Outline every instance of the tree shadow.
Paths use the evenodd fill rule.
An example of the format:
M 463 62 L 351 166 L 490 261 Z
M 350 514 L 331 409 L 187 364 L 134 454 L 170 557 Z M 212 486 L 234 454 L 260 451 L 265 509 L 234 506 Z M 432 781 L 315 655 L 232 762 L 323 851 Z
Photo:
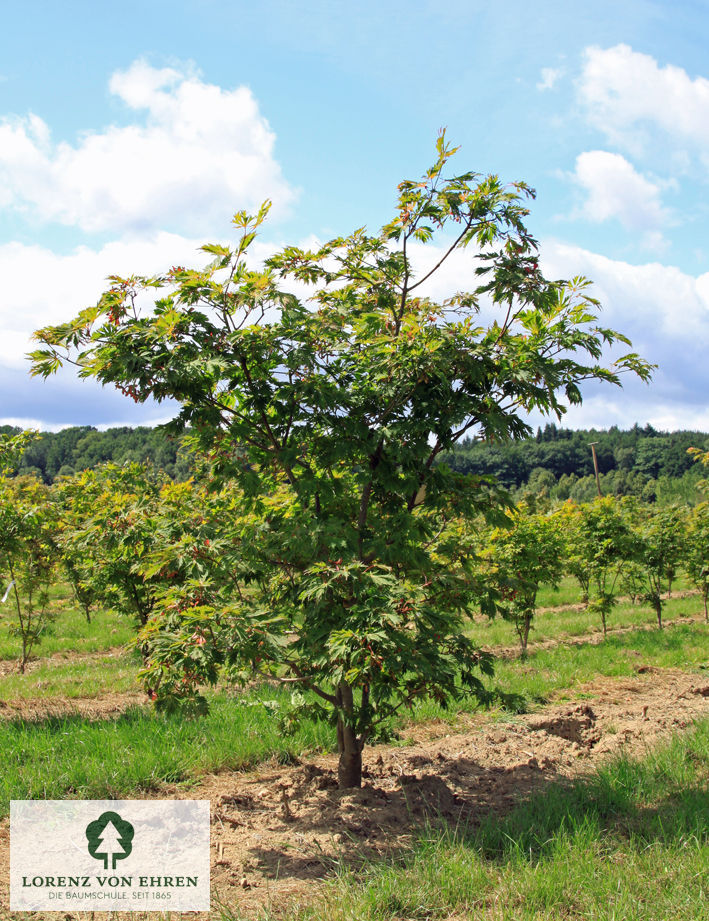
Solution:
M 656 776 L 648 788 L 641 782 L 648 769 L 640 763 L 621 758 L 598 771 L 570 779 L 551 765 L 532 757 L 526 763 L 505 767 L 487 767 L 470 758 L 429 759 L 418 758 L 393 780 L 382 767 L 371 769 L 361 791 L 338 791 L 332 772 L 306 764 L 295 783 L 284 794 L 288 802 L 278 818 L 288 843 L 283 846 L 273 841 L 247 848 L 251 865 L 267 878 L 317 879 L 340 866 L 354 871 L 373 862 L 387 864 L 405 862 L 422 837 L 432 835 L 473 848 L 487 860 L 505 862 L 513 851 L 533 863 L 553 851 L 562 836 L 593 829 L 599 836 L 643 846 L 689 840 L 709 841 L 709 790 L 699 774 L 706 773 L 706 757 L 697 777 L 662 787 L 662 769 L 653 761 Z M 298 847 L 296 842 L 328 834 L 338 847 L 319 854 Z M 242 815 L 249 813 L 250 804 L 242 799 Z M 624 768 L 619 775 L 614 774 L 614 762 Z M 313 805 L 314 791 L 326 791 L 317 797 L 317 805 Z

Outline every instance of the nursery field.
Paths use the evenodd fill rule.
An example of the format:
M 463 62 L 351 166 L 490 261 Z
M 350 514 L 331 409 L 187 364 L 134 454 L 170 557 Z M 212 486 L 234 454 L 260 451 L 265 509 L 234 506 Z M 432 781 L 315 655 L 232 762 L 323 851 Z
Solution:
M 664 604 L 664 630 L 658 629 L 652 608 L 621 599 L 609 621 L 607 637 L 580 600 L 575 583 L 565 578 L 557 589 L 542 587 L 526 657 L 522 657 L 509 621 L 476 619 L 471 637 L 498 655 L 494 677 L 484 679 L 494 699 L 484 707 L 472 696 L 445 710 L 431 701 L 418 703 L 394 721 L 391 739 L 365 748 L 363 787 L 357 790 L 338 790 L 335 727 L 315 719 L 302 721 L 294 733 L 285 733 L 279 717 L 290 693 L 271 682 L 254 680 L 243 692 L 219 686 L 208 692 L 209 714 L 189 719 L 157 713 L 136 682 L 140 656 L 126 647 L 132 632 L 125 618 L 97 610 L 88 624 L 64 585 L 55 586 L 51 602 L 57 615 L 23 676 L 16 671 L 17 638 L 0 637 L 0 905 L 8 905 L 8 811 L 10 799 L 186 797 L 211 800 L 213 920 L 289 918 L 294 921 L 442 919 L 699 918 L 709 909 L 709 634 L 700 597 L 679 577 Z M 105 917 L 75 912 L 65 918 Z

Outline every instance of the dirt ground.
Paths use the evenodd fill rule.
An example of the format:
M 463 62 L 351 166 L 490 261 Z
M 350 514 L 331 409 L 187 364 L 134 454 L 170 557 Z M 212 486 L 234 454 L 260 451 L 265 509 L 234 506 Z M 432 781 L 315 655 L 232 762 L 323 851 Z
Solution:
M 210 799 L 212 811 L 212 881 L 214 897 L 252 917 L 265 905 L 277 908 L 309 897 L 340 861 L 390 856 L 407 848 L 425 823 L 472 824 L 491 812 L 503 815 L 517 802 L 555 780 L 581 774 L 622 749 L 638 755 L 665 736 L 709 715 L 709 677 L 639 665 L 636 677 L 621 679 L 599 679 L 578 690 L 575 701 L 552 704 L 531 714 L 494 722 L 486 715 L 466 718 L 455 732 L 442 722 L 415 727 L 405 734 L 405 745 L 371 747 L 365 751 L 365 779 L 361 791 L 338 791 L 334 756 L 313 758 L 291 767 L 268 764 L 251 773 L 226 772 L 207 776 L 189 789 L 165 785 L 158 798 Z M 0 822 L 0 906 L 8 904 L 9 822 Z M 95 917 L 85 913 L 62 915 L 66 919 Z M 40 918 L 44 915 L 16 914 L 15 918 Z

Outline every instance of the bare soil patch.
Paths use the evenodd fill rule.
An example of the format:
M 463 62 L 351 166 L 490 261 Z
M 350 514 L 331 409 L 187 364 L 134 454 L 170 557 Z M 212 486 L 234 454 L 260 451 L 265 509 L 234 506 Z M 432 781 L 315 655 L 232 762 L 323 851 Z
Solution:
M 42 666 L 61 667 L 65 665 L 99 660 L 109 657 L 120 658 L 126 656 L 126 646 L 115 646 L 104 649 L 88 652 L 79 652 L 67 650 L 56 652 L 48 656 L 39 656 L 31 658 L 25 665 L 25 674 L 31 673 Z M 0 676 L 18 674 L 17 659 L 0 660 Z
M 30 698 L 18 698 L 6 701 L 0 700 L 0 719 L 43 719 L 68 716 L 76 714 L 90 718 L 102 718 L 118 715 L 126 711 L 129 707 L 149 704 L 146 694 L 136 690 L 136 691 L 106 693 L 90 698 L 83 697 L 75 698 L 58 696 Z
M 291 768 L 268 763 L 255 772 L 208 775 L 189 788 L 165 785 L 159 797 L 210 799 L 212 808 L 212 877 L 215 896 L 254 917 L 264 905 L 279 908 L 308 897 L 339 861 L 357 862 L 405 851 L 426 824 L 473 825 L 489 813 L 503 814 L 553 781 L 578 776 L 620 750 L 639 754 L 671 732 L 687 728 L 696 718 L 709 716 L 709 677 L 641 665 L 635 678 L 598 679 L 581 688 L 575 701 L 549 705 L 534 713 L 494 723 L 484 715 L 466 718 L 456 732 L 440 721 L 407 730 L 404 746 L 375 746 L 365 751 L 365 778 L 362 790 L 341 791 L 336 788 L 336 757 L 316 757 Z M 7 905 L 9 830 L 7 820 L 0 824 L 0 904 Z

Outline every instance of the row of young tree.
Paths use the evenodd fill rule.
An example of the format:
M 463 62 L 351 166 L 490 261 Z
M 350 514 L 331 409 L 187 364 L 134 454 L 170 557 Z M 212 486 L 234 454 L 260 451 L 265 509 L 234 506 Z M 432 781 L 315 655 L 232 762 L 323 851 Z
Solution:
M 10 456 L 25 447 L 30 435 L 0 438 L 0 454 L 6 461 L 0 484 L 0 584 L 7 621 L 21 643 L 19 666 L 22 671 L 51 619 L 50 588 L 58 579 L 68 582 L 89 623 L 96 607 L 109 608 L 133 618 L 145 666 L 142 673 L 148 694 L 166 708 L 183 698 L 203 707 L 199 689 L 218 680 L 245 681 L 259 671 L 278 679 L 271 666 L 282 659 L 284 638 L 273 626 L 286 615 L 295 574 L 274 543 L 271 566 L 263 552 L 272 525 L 284 511 L 276 495 L 263 516 L 252 513 L 242 490 L 232 481 L 214 489 L 208 477 L 176 483 L 163 471 L 143 463 L 109 464 L 58 480 L 50 487 L 33 476 L 7 477 Z M 632 499 L 605 498 L 582 504 L 567 502 L 543 511 L 524 501 L 508 508 L 493 527 L 481 516 L 471 521 L 453 514 L 442 522 L 436 551 L 442 566 L 437 576 L 445 592 L 444 572 L 456 592 L 465 584 L 467 609 L 510 620 L 525 655 L 541 586 L 556 586 L 565 573 L 574 577 L 590 614 L 599 616 L 604 634 L 620 594 L 651 605 L 661 629 L 664 599 L 681 569 L 700 591 L 706 620 L 709 589 L 709 502 L 693 507 L 647 505 Z M 292 652 L 311 662 L 315 653 L 324 666 L 346 656 L 349 672 L 372 667 L 411 674 L 418 681 L 435 649 L 455 672 L 458 653 L 467 649 L 464 633 L 455 642 L 436 631 L 434 616 L 425 644 L 405 627 L 410 609 L 421 602 L 412 586 L 405 598 L 389 575 L 373 566 L 365 573 L 341 557 L 313 569 L 309 583 L 300 591 L 301 600 L 315 601 L 339 583 L 367 578 L 381 597 L 380 624 L 369 630 L 353 652 L 348 631 L 301 635 Z M 303 522 L 294 517 L 286 523 L 305 558 L 312 538 Z M 259 600 L 250 618 L 245 616 L 244 599 Z M 477 662 L 487 671 L 491 664 L 479 650 Z
M 498 611 L 514 624 L 522 650 L 526 651 L 540 587 L 546 585 L 556 586 L 565 573 L 578 580 L 581 598 L 591 614 L 598 615 L 605 636 L 610 616 L 621 594 L 651 606 L 661 629 L 663 606 L 678 572 L 683 570 L 702 595 L 705 617 L 708 621 L 707 600 L 709 592 L 709 502 L 693 507 L 647 505 L 630 498 L 605 497 L 583 504 L 567 502 L 552 511 L 537 512 L 521 502 L 510 517 L 509 527 L 495 529 L 481 544 L 480 557 L 494 581 L 499 595 Z

